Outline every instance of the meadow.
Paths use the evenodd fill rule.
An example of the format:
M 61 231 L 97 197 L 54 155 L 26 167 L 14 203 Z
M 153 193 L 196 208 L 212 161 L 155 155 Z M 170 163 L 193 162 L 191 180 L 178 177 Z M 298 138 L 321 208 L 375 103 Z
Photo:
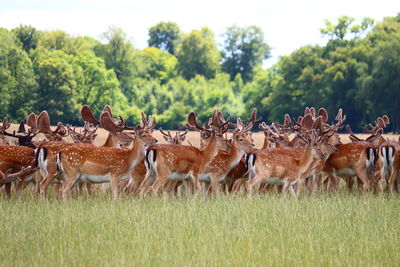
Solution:
M 81 196 L 67 203 L 52 197 L 48 200 L 38 200 L 26 191 L 20 200 L 0 200 L 1 213 L 0 244 L 0 266 L 70 266 L 81 265 L 94 266 L 98 265 L 171 266 L 218 266 L 223 265 L 248 266 L 396 266 L 400 261 L 399 247 L 400 243 L 399 196 L 375 195 L 358 193 L 350 194 L 344 191 L 337 194 L 318 193 L 311 196 L 303 194 L 297 199 L 290 197 L 283 198 L 276 194 L 247 197 L 243 195 L 205 198 L 169 197 L 156 197 L 141 199 L 130 197 L 113 201 L 109 194 L 99 194 L 93 197 Z
M 56 198 L 52 189 L 48 200 L 39 200 L 29 190 L 25 190 L 21 199 L 0 197 L 0 266 L 97 266 L 121 265 L 138 266 L 294 266 L 395 266 L 400 262 L 400 242 L 400 198 L 398 194 L 392 195 L 355 192 L 350 194 L 344 187 L 337 193 L 318 192 L 312 195 L 303 192 L 298 199 L 290 196 L 282 197 L 277 194 L 246 196 L 242 194 L 232 196 L 208 197 L 176 197 L 166 196 L 141 198 L 124 196 L 113 202 L 110 193 L 99 192 L 90 197 L 85 194 L 74 197 L 69 203 Z M 262 145 L 262 133 L 255 133 L 255 141 L 258 147 Z M 197 145 L 196 133 L 190 133 L 188 138 L 193 145 Z M 99 143 L 103 140 L 105 134 L 101 131 Z M 161 141 L 158 131 L 155 136 Z

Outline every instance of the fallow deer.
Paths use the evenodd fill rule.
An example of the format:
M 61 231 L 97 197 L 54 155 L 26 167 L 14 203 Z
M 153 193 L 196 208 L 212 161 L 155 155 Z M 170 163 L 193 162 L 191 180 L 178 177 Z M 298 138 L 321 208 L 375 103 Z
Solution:
M 211 136 L 210 140 L 206 147 L 202 149 L 190 146 L 180 145 L 174 145 L 162 144 L 150 147 L 146 153 L 146 159 L 148 167 L 146 177 L 141 186 L 140 195 L 144 195 L 150 190 L 156 195 L 168 179 L 175 180 L 192 180 L 198 192 L 201 192 L 201 185 L 199 180 L 199 176 L 216 155 L 223 145 L 223 134 L 228 130 L 228 123 L 223 123 L 219 120 L 217 111 L 214 111 L 211 124 L 212 129 L 206 129 L 197 124 L 195 112 L 191 112 L 188 117 L 188 124 L 195 125 L 203 131 L 208 132 Z M 150 188 L 150 183 L 153 183 Z
M 101 121 L 115 128 L 115 131 L 121 131 L 125 129 L 130 129 L 135 131 L 135 137 L 131 148 L 98 147 L 90 145 L 78 145 L 68 146 L 58 153 L 57 164 L 66 177 L 65 181 L 62 188 L 62 194 L 64 199 L 70 198 L 70 192 L 75 183 L 79 181 L 89 183 L 100 183 L 111 182 L 112 195 L 115 200 L 118 196 L 118 185 L 119 181 L 130 178 L 132 170 L 138 165 L 143 158 L 146 147 L 158 141 L 151 136 L 154 126 L 150 116 L 149 121 L 145 121 L 145 125 L 137 126 L 133 128 L 125 126 L 117 125 L 108 111 L 104 111 L 101 116 Z M 142 119 L 144 117 L 142 112 Z
M 101 125 L 104 129 L 108 131 L 108 136 L 103 147 L 119 147 L 121 142 L 125 145 L 131 142 L 133 139 L 132 135 L 123 131 L 125 127 L 122 127 L 127 122 L 121 118 L 121 121 L 117 123 L 113 119 L 111 124 L 110 120 L 102 121 L 98 121 L 94 116 L 90 108 L 86 105 L 84 105 L 81 110 L 81 115 L 85 123 L 87 133 L 85 138 L 84 136 L 78 137 L 77 133 L 73 133 L 74 137 L 77 141 L 83 141 L 89 143 L 93 143 L 93 141 L 96 136 L 96 130 L 90 130 L 90 125 Z M 39 167 L 43 177 L 44 177 L 40 184 L 40 193 L 41 197 L 46 197 L 47 189 L 52 182 L 61 183 L 61 179 L 59 171 L 56 164 L 56 155 L 65 148 L 76 144 L 58 141 L 51 141 L 42 144 L 36 151 Z M 47 111 L 42 114 L 38 117 L 38 128 L 43 132 L 48 132 L 50 120 L 46 118 L 45 120 L 40 119 L 42 115 L 48 117 Z M 111 111 L 109 107 L 105 106 L 104 111 L 110 113 Z M 114 124 L 118 124 L 120 127 L 115 127 Z M 88 187 L 89 193 L 91 191 Z

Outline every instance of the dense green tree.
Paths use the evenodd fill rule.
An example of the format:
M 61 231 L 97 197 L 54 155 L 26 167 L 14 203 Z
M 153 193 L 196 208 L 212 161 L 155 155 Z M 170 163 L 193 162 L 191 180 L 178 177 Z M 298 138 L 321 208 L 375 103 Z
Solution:
M 31 110 L 37 91 L 37 87 L 31 61 L 26 52 L 15 37 L 15 35 L 5 30 L 0 30 L 0 99 L 1 106 L 0 109 L 3 114 L 8 116 L 10 119 L 17 120 L 26 118 Z
M 350 25 L 356 20 L 352 17 L 344 16 L 338 17 L 338 21 L 336 25 L 332 24 L 332 22 L 328 20 L 325 20 L 325 24 L 326 26 L 325 28 L 321 28 L 320 31 L 321 33 L 330 37 L 330 39 L 338 39 L 343 40 L 347 34 L 350 30 Z
M 380 43 L 373 51 L 371 56 L 372 62 L 372 67 L 368 76 L 362 78 L 362 84 L 364 91 L 364 97 L 370 100 L 372 106 L 370 119 L 374 119 L 378 116 L 386 114 L 391 118 L 392 129 L 398 132 L 400 129 L 400 120 L 399 116 L 400 112 L 400 43 L 400 35 L 393 36 L 388 41 Z
M 12 31 L 16 36 L 21 43 L 23 47 L 24 50 L 28 53 L 29 53 L 31 49 L 35 49 L 40 38 L 42 33 L 35 28 L 35 27 L 23 25 L 20 25 L 18 28 L 14 28 Z
M 36 111 L 47 110 L 51 116 L 52 122 L 61 121 L 69 123 L 78 121 L 79 108 L 74 97 L 74 91 L 77 85 L 72 64 L 72 57 L 59 50 L 51 51 L 42 50 L 40 51 L 36 51 L 33 63 L 36 76 L 37 75 L 40 88 L 37 101 L 35 107 Z
M 74 57 L 73 62 L 74 72 L 76 83 L 76 88 L 73 92 L 75 101 L 76 100 L 78 105 L 88 104 L 95 113 L 100 113 L 105 105 L 110 105 L 115 110 L 119 110 L 119 114 L 122 114 L 121 109 L 127 107 L 127 101 L 120 90 L 118 80 L 112 70 L 107 70 L 103 60 L 97 57 L 91 52 L 85 52 Z
M 266 44 L 262 30 L 256 26 L 240 27 L 232 26 L 229 27 L 224 35 L 224 47 L 222 53 L 223 56 L 222 67 L 225 72 L 229 73 L 232 80 L 240 73 L 244 81 L 248 82 L 252 80 L 254 67 L 261 64 L 270 54 L 270 47 Z
M 187 34 L 183 35 L 182 40 L 178 48 L 177 56 L 179 73 L 186 79 L 190 79 L 198 75 L 204 75 L 207 79 L 215 77 L 216 74 L 220 67 L 219 66 L 220 56 L 214 39 L 214 35 L 210 29 L 205 27 L 200 30 L 194 30 Z
M 135 50 L 132 45 L 128 40 L 125 32 L 120 28 L 115 27 L 111 27 L 107 32 L 103 34 L 103 38 L 108 42 L 103 45 L 99 45 L 95 47 L 96 55 L 103 58 L 108 69 L 112 69 L 115 73 L 120 83 L 121 89 L 124 94 L 132 87 L 132 80 L 134 76 L 135 69 L 133 61 L 133 57 Z
M 177 61 L 176 57 L 164 51 L 154 47 L 149 47 L 142 50 L 136 52 L 134 56 L 134 62 L 137 71 L 136 76 L 142 78 L 149 80 L 154 79 L 158 81 L 162 84 L 166 83 L 170 79 L 176 76 L 176 71 Z
M 156 47 L 163 50 L 175 55 L 176 53 L 176 47 L 180 37 L 180 28 L 176 23 L 172 22 L 161 22 L 149 28 L 149 36 L 148 45 L 151 47 Z
M 44 33 L 40 37 L 38 41 L 37 46 L 39 48 L 50 50 L 58 50 L 63 49 L 66 44 L 67 40 L 69 36 L 65 31 L 57 30 L 56 31 L 52 31 Z

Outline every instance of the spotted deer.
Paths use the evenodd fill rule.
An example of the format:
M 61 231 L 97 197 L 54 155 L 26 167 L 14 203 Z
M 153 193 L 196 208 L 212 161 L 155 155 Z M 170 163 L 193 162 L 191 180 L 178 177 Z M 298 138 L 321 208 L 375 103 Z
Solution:
M 67 147 L 57 154 L 57 164 L 66 177 L 62 189 L 62 194 L 64 199 L 70 198 L 70 193 L 73 186 L 79 181 L 89 183 L 101 183 L 110 182 L 112 191 L 113 198 L 116 199 L 119 194 L 118 185 L 121 180 L 130 179 L 132 171 L 140 162 L 144 158 L 146 147 L 155 143 L 158 141 L 151 134 L 155 125 L 150 116 L 148 121 L 145 120 L 142 112 L 142 124 L 135 127 L 129 127 L 125 124 L 122 126 L 115 123 L 109 112 L 106 111 L 101 114 L 101 121 L 114 128 L 113 132 L 129 129 L 134 131 L 135 137 L 131 148 L 98 147 L 91 145 L 75 145 Z
M 118 123 L 113 119 L 111 120 L 105 117 L 107 119 L 98 121 L 94 116 L 90 108 L 86 105 L 84 105 L 81 110 L 81 115 L 85 123 L 86 129 L 85 127 L 86 134 L 80 135 L 76 132 L 73 132 L 72 137 L 75 142 L 90 144 L 93 144 L 93 141 L 96 136 L 96 129 L 90 131 L 90 125 L 101 125 L 104 129 L 108 131 L 108 135 L 103 147 L 119 147 L 121 143 L 125 146 L 126 144 L 130 143 L 133 139 L 132 135 L 125 132 L 123 126 L 127 122 L 122 118 Z M 63 179 L 56 164 L 56 155 L 65 148 L 77 144 L 69 143 L 59 140 L 61 141 L 52 141 L 44 143 L 37 148 L 36 153 L 38 159 L 38 163 L 42 176 L 44 177 L 40 184 L 40 193 L 41 197 L 46 197 L 48 186 L 52 183 L 60 184 Z M 38 127 L 40 131 L 50 133 L 49 129 L 50 120 L 46 118 L 45 120 L 41 119 L 41 115 L 48 117 L 47 111 L 39 116 L 38 121 Z M 109 107 L 105 106 L 104 111 L 110 114 L 111 111 Z M 121 127 L 114 127 L 115 124 Z M 71 132 L 71 127 L 67 131 Z M 91 191 L 89 187 L 88 189 L 89 193 Z
M 146 177 L 141 186 L 140 195 L 146 195 L 150 190 L 153 194 L 157 194 L 161 188 L 166 183 L 167 179 L 174 180 L 183 180 L 181 181 L 191 180 L 195 186 L 196 191 L 201 192 L 201 186 L 199 176 L 216 155 L 223 145 L 223 135 L 228 129 L 228 123 L 223 123 L 219 120 L 217 111 L 214 111 L 211 123 L 212 129 L 207 129 L 197 124 L 195 112 L 191 112 L 188 117 L 188 123 L 195 126 L 211 135 L 210 140 L 206 147 L 201 149 L 191 146 L 162 144 L 150 147 L 146 152 L 147 170 Z

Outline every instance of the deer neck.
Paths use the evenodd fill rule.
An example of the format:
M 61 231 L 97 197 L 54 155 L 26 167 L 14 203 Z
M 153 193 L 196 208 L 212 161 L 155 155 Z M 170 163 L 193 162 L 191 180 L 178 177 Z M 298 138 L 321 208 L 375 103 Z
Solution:
M 265 149 L 269 147 L 269 142 L 266 136 L 264 137 L 264 141 L 262 149 Z
M 244 153 L 244 148 L 240 148 L 237 144 L 238 143 L 234 142 L 231 150 L 228 152 L 229 156 L 229 162 L 232 163 L 238 162 L 243 157 Z
M 206 147 L 202 150 L 201 149 L 201 154 L 205 165 L 209 164 L 218 153 L 219 151 L 218 145 L 217 141 L 215 137 L 212 137 L 210 141 Z
M 313 152 L 313 148 L 310 146 L 306 146 L 305 151 L 303 156 L 299 161 L 298 163 L 299 167 L 299 171 L 300 173 L 304 173 L 308 168 L 313 161 L 314 161 Z
M 133 142 L 132 146 L 128 151 L 128 164 L 130 167 L 130 169 L 132 169 L 138 165 L 141 160 L 143 160 L 145 154 L 146 146 L 140 138 L 135 138 Z
M 119 143 L 116 136 L 115 136 L 110 133 L 109 132 L 106 140 L 106 141 L 103 145 L 103 147 L 119 147 Z

